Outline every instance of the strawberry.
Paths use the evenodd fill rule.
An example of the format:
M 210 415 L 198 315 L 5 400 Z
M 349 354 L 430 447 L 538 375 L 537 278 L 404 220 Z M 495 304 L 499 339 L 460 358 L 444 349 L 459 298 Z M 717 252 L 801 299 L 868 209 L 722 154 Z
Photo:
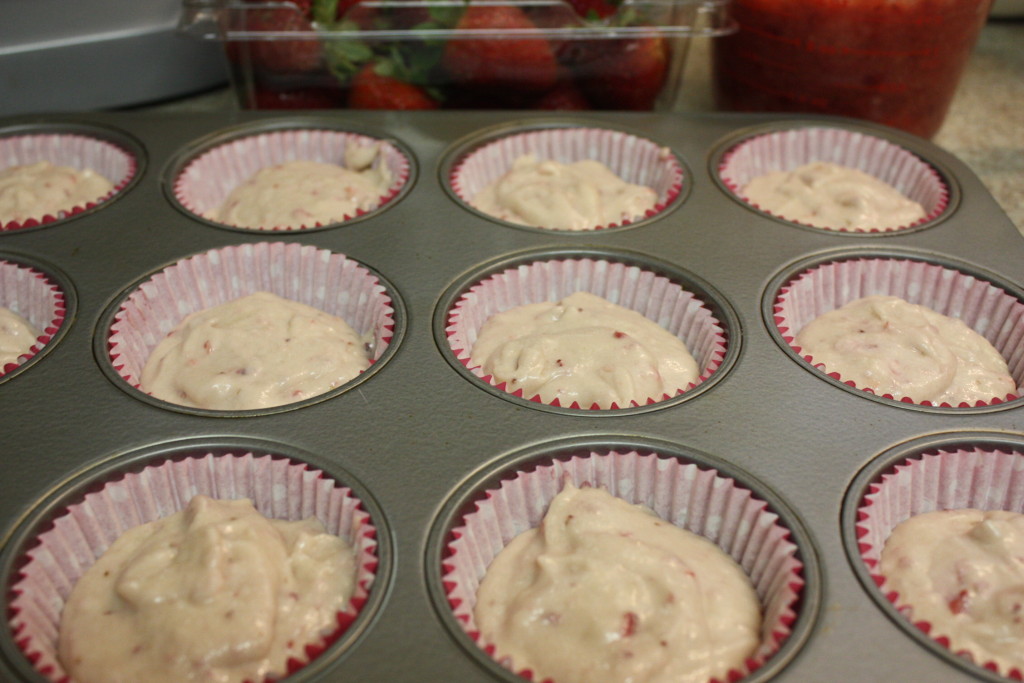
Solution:
M 537 109 L 548 110 L 578 111 L 591 109 L 591 105 L 583 94 L 571 83 L 560 83 L 555 88 L 539 99 L 533 107 Z
M 377 72 L 375 65 L 368 63 L 356 74 L 351 83 L 348 104 L 349 108 L 358 109 L 421 110 L 438 108 L 438 103 L 429 97 L 425 90 L 417 86 Z
M 488 37 L 480 39 L 467 39 L 453 38 L 446 42 L 441 62 L 454 82 L 463 86 L 538 92 L 549 90 L 557 81 L 557 63 L 550 45 L 544 38 L 525 37 L 519 38 Z M 469 4 L 456 25 L 457 30 L 487 29 L 499 31 L 530 29 L 537 28 L 520 8 L 506 5 L 480 6 Z
M 259 33 L 297 33 L 306 37 L 293 39 L 268 37 L 264 39 L 253 39 L 249 43 L 254 66 L 276 73 L 299 73 L 313 71 L 322 66 L 322 49 L 320 40 L 315 37 L 315 31 L 307 13 L 308 7 L 293 3 L 294 8 L 257 9 L 247 14 L 246 30 Z
M 337 24 L 342 28 L 354 27 L 364 30 L 370 30 L 374 28 L 374 23 L 377 16 L 377 9 L 365 5 L 359 0 L 315 0 L 313 11 L 313 19 L 320 27 L 329 28 Z
M 572 41 L 558 56 L 571 70 L 577 83 L 595 107 L 602 109 L 635 110 L 651 110 L 663 87 L 668 68 L 668 46 L 661 35 L 646 35 L 634 38 L 621 38 L 585 41 Z

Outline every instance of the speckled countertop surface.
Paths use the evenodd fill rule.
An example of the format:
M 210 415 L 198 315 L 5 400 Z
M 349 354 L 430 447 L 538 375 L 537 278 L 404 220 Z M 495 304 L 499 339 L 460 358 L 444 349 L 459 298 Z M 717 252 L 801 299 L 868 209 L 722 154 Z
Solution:
M 1024 20 L 991 21 L 983 32 L 961 83 L 947 119 L 934 141 L 960 158 L 975 171 L 1024 235 Z
M 934 141 L 964 161 L 982 180 L 1024 236 L 1024 19 L 993 19 L 983 30 L 958 90 L 947 119 Z M 682 111 L 709 111 L 713 109 L 710 82 L 709 38 L 698 38 L 691 41 L 682 91 L 676 108 Z M 156 111 L 212 111 L 236 106 L 230 90 L 222 89 L 210 93 L 138 109 Z

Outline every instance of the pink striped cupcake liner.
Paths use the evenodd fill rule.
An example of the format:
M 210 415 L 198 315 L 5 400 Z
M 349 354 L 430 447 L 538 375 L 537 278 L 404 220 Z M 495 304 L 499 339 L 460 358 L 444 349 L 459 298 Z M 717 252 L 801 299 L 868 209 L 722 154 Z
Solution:
M 343 319 L 361 336 L 370 339 L 371 367 L 385 356 L 394 337 L 395 325 L 394 294 L 376 274 L 360 263 L 336 252 L 301 244 L 261 242 L 220 248 L 188 257 L 158 272 L 140 284 L 121 302 L 108 330 L 104 330 L 110 363 L 117 375 L 129 386 L 140 390 L 140 379 L 145 363 L 156 346 L 190 314 L 260 291 L 270 292 L 283 298 L 302 303 Z M 305 401 L 276 407 L 286 409 L 322 398 L 314 397 Z
M 80 171 L 92 170 L 110 181 L 115 188 L 105 195 L 56 215 L 46 215 L 28 219 L 23 222 L 11 221 L 0 224 L 0 233 L 42 225 L 78 215 L 107 201 L 126 187 L 137 174 L 138 161 L 134 155 L 113 142 L 83 134 L 73 133 L 27 133 L 0 137 L 0 170 L 47 161 L 57 166 L 67 166 Z
M 67 309 L 64 290 L 46 274 L 32 267 L 13 261 L 0 258 L 0 306 L 13 311 L 28 321 L 40 334 L 27 353 L 21 355 L 16 363 L 10 363 L 0 368 L 0 378 L 16 370 L 38 354 L 50 343 L 61 328 L 70 322 L 66 320 Z
M 861 298 L 876 295 L 896 296 L 947 316 L 959 319 L 990 342 L 1007 362 L 1010 374 L 1019 388 L 1024 386 L 1024 302 L 995 284 L 948 266 L 906 258 L 872 257 L 867 256 L 826 262 L 803 271 L 784 284 L 776 294 L 773 307 L 773 320 L 782 339 L 798 356 L 822 373 L 856 389 L 875 394 L 871 388 L 861 387 L 818 364 L 797 345 L 795 338 L 804 327 L 818 316 Z M 1005 396 L 996 396 L 971 406 L 964 403 L 954 406 L 944 403 L 943 408 L 965 408 L 999 404 L 1019 399 L 1019 393 Z M 903 397 L 900 403 L 915 404 L 909 397 Z M 918 405 L 931 406 L 932 402 L 922 401 Z M 894 399 L 891 394 L 882 394 L 883 398 Z
M 614 410 L 655 404 L 678 396 L 710 379 L 723 363 L 729 343 L 728 331 L 698 296 L 666 277 L 637 265 L 596 258 L 538 260 L 492 274 L 475 283 L 455 301 L 449 312 L 445 334 L 452 354 L 477 380 L 507 392 L 505 383 L 497 380 L 471 361 L 471 353 L 483 324 L 495 314 L 523 305 L 559 300 L 577 291 L 586 291 L 644 315 L 681 339 L 697 363 L 701 374 L 695 382 L 659 396 L 650 396 L 642 404 L 634 400 L 630 404 L 603 409 L 598 406 L 560 406 L 556 398 L 550 406 L 589 410 Z M 524 396 L 521 387 L 510 394 L 537 403 L 542 402 L 539 396 Z
M 490 643 L 482 642 L 474 617 L 477 591 L 490 563 L 511 540 L 524 531 L 539 526 L 550 503 L 568 480 L 578 487 L 597 486 L 630 503 L 644 505 L 669 522 L 711 540 L 740 564 L 751 580 L 762 605 L 761 643 L 751 656 L 719 683 L 737 681 L 766 665 L 791 636 L 805 591 L 804 564 L 787 526 L 756 494 L 715 470 L 673 458 L 624 448 L 589 452 L 549 461 L 536 467 L 509 472 L 501 481 L 476 495 L 474 504 L 446 535 L 441 573 L 446 599 L 460 628 L 493 660 L 527 680 L 541 680 L 532 671 L 520 669 Z
M 950 639 L 928 622 L 915 618 L 913 608 L 903 603 L 899 594 L 890 588 L 880 570 L 881 552 L 894 528 L 903 521 L 920 514 L 934 511 L 964 509 L 997 510 L 1024 513 L 1024 449 L 1008 444 L 973 446 L 951 446 L 931 449 L 899 461 L 874 478 L 867 486 L 861 499 L 856 502 L 856 521 L 852 529 L 859 558 L 880 595 L 892 605 L 908 626 L 912 626 L 942 648 L 950 649 Z M 1001 670 L 997 664 L 970 651 L 950 652 L 977 666 L 1013 680 L 1024 680 L 1021 670 Z
M 313 161 L 344 166 L 346 151 L 351 145 L 361 149 L 379 144 L 379 151 L 373 167 L 383 166 L 388 170 L 391 180 L 389 186 L 370 209 L 358 209 L 354 215 L 344 217 L 345 221 L 379 210 L 397 197 L 408 182 L 411 170 L 409 158 L 392 142 L 356 133 L 336 130 L 310 128 L 268 131 L 239 137 L 200 152 L 184 165 L 173 179 L 173 194 L 182 207 L 199 218 L 219 222 L 210 216 L 227 198 L 232 191 L 262 169 L 294 161 Z M 246 227 L 228 225 L 241 230 L 292 231 L 328 227 L 318 223 L 314 225 Z
M 736 144 L 724 153 L 718 165 L 717 171 L 720 181 L 736 199 L 770 215 L 775 215 L 747 200 L 742 190 L 752 179 L 771 172 L 792 170 L 813 162 L 828 162 L 856 169 L 878 178 L 924 208 L 926 216 L 911 225 L 890 225 L 868 230 L 872 233 L 905 230 L 932 222 L 945 212 L 950 203 L 950 185 L 932 164 L 902 146 L 868 133 L 833 127 L 800 127 L 755 135 Z M 818 226 L 807 227 L 838 232 L 848 232 L 846 228 L 825 228 Z M 802 225 L 783 216 L 775 217 Z
M 644 215 L 616 224 L 591 226 L 594 230 L 622 226 L 655 217 L 663 212 L 682 196 L 684 182 L 684 168 L 679 158 L 669 149 L 645 138 L 612 129 L 585 127 L 557 127 L 512 133 L 485 143 L 456 160 L 449 177 L 450 190 L 467 205 L 483 188 L 499 179 L 508 172 L 517 158 L 531 153 L 539 159 L 556 161 L 565 164 L 586 160 L 600 161 L 626 182 L 651 188 L 657 193 L 657 204 Z
M 82 500 L 66 505 L 34 540 L 20 561 L 9 592 L 8 619 L 16 644 L 38 673 L 54 683 L 72 683 L 56 653 L 61 610 L 75 583 L 125 530 L 181 511 L 196 494 L 222 499 L 249 498 L 264 517 L 293 521 L 315 516 L 331 534 L 337 535 L 352 547 L 357 557 L 357 573 L 354 593 L 345 609 L 337 615 L 336 626 L 296 652 L 286 670 L 273 674 L 278 681 L 297 671 L 322 654 L 351 626 L 366 602 L 377 571 L 377 527 L 353 491 L 306 464 L 282 457 L 242 451 L 224 454 L 206 454 L 159 462 L 90 488 Z

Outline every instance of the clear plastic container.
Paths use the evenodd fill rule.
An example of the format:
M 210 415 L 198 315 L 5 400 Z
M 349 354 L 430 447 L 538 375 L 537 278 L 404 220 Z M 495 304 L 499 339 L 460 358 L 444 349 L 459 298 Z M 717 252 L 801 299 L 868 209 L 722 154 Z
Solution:
M 681 91 L 682 74 L 691 35 L 716 36 L 731 31 L 725 0 L 624 0 L 620 5 L 603 0 L 407 0 L 296 0 L 292 2 L 244 2 L 237 0 L 185 0 L 179 30 L 190 36 L 223 44 L 240 106 L 245 109 L 330 108 L 390 109 L 458 109 L 667 110 L 673 108 Z

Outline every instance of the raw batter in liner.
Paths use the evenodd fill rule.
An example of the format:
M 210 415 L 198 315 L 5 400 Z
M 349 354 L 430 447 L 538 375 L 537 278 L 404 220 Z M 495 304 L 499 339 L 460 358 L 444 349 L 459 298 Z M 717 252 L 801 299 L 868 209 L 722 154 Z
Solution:
M 862 231 L 910 226 L 927 216 L 924 208 L 877 178 L 861 171 L 828 162 L 814 162 L 789 171 L 776 171 L 754 178 L 742 189 L 741 194 L 747 201 L 776 216 L 824 229 Z
M 478 590 L 475 617 L 482 644 L 495 646 L 495 659 L 509 660 L 515 670 L 532 669 L 536 681 L 551 679 L 557 683 L 706 683 L 714 677 L 725 681 L 731 669 L 741 670 L 760 642 L 761 605 L 749 579 L 732 558 L 707 539 L 670 524 L 643 507 L 631 505 L 599 488 L 575 488 L 569 482 L 553 500 L 539 528 L 528 530 L 511 541 L 491 563 Z
M 356 572 L 354 553 L 342 539 L 327 533 L 316 518 L 293 522 L 263 518 L 246 499 L 222 501 L 196 495 L 184 511 L 125 531 L 74 586 L 61 616 L 58 657 L 76 683 L 177 683 L 193 681 L 224 683 L 258 682 L 268 675 L 286 673 L 288 657 L 305 660 L 304 645 L 317 642 L 336 627 L 338 613 L 346 609 L 354 589 Z
M 15 166 L 0 170 L 0 225 L 10 222 L 23 223 L 30 219 L 41 220 L 47 216 L 60 217 L 61 213 L 101 200 L 114 189 L 111 182 L 91 169 L 79 170 L 65 166 L 56 166 L 47 160 L 31 164 Z
M 539 160 L 536 156 L 528 154 L 517 158 L 506 174 L 477 193 L 470 202 L 473 207 L 496 218 L 525 225 L 550 229 L 579 231 L 635 220 L 657 205 L 658 196 L 652 188 L 625 182 L 603 164 L 592 159 L 566 164 L 549 160 Z
M 964 509 L 930 512 L 909 518 L 894 529 L 882 551 L 880 569 L 885 579 L 883 590 L 898 592 L 898 605 L 910 608 L 913 620 L 931 623 L 931 636 L 949 638 L 949 650 L 970 652 L 979 666 L 994 660 L 1006 676 L 1011 668 L 1024 669 L 1024 515 L 1012 512 Z
M 28 321 L 10 309 L 0 307 L 0 372 L 8 364 L 17 364 L 19 357 L 29 351 L 40 334 Z
M 237 227 L 265 230 L 276 228 L 295 228 L 336 223 L 376 207 L 389 187 L 392 178 L 385 164 L 373 165 L 379 154 L 379 145 L 362 146 L 349 145 L 346 150 L 344 166 L 314 161 L 298 160 L 264 168 L 233 190 L 219 208 L 207 214 L 206 218 Z
M 643 406 L 649 398 L 658 400 L 666 395 L 672 396 L 700 378 L 697 365 L 681 340 L 641 314 L 586 292 L 577 292 L 560 301 L 524 305 L 494 315 L 482 326 L 471 352 L 471 364 L 480 366 L 498 382 L 505 382 L 507 391 L 522 389 L 524 398 L 538 396 L 548 404 L 558 399 L 560 405 L 568 407 L 575 403 L 585 409 L 597 404 L 600 408 L 627 407 L 633 401 Z
M 247 410 L 287 404 L 321 394 L 347 382 L 369 366 L 368 344 L 343 320 L 312 307 L 265 292 L 257 293 L 191 314 L 153 350 L 142 372 L 140 387 L 158 398 L 185 406 L 224 410 Z
M 987 340 L 958 319 L 947 317 L 932 310 L 891 296 L 873 296 L 857 300 L 818 317 L 800 331 L 795 340 L 804 355 L 809 355 L 815 364 L 822 364 L 827 372 L 837 372 L 843 381 L 852 380 L 859 388 L 870 388 L 878 395 L 889 394 L 898 399 L 908 397 L 916 402 L 947 403 L 954 406 L 1001 399 L 1018 391 L 1005 361 Z

